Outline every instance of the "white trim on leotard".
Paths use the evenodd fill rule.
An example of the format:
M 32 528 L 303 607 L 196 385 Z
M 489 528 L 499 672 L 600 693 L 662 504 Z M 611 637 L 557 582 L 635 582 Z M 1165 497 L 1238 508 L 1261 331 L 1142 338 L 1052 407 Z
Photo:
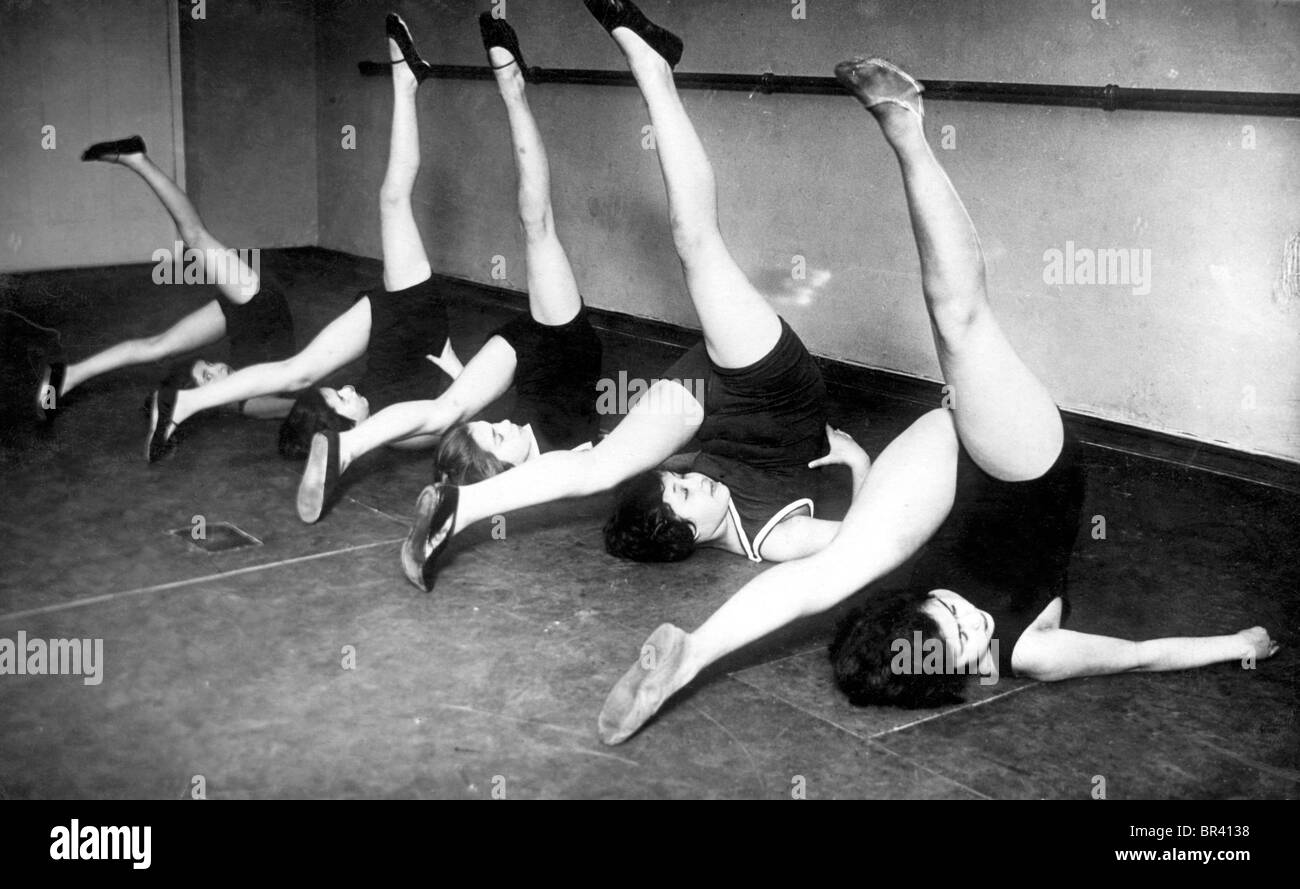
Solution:
M 760 530 L 752 544 L 747 537 L 742 520 L 732 498 L 728 499 L 728 508 L 746 556 L 751 561 L 760 563 L 764 561 L 761 555 L 761 547 L 775 527 L 799 509 L 807 507 L 809 517 L 814 517 L 815 508 L 812 498 L 802 498 L 792 502 L 776 512 Z

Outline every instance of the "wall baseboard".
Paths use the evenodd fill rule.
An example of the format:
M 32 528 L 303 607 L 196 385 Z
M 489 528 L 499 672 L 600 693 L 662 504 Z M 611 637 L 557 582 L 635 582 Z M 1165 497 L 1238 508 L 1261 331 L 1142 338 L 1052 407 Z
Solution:
M 1300 494 L 1300 463 L 1241 451 L 1222 445 L 1200 441 L 1067 410 L 1063 411 L 1068 427 L 1087 445 L 1117 453 L 1167 463 L 1285 491 Z M 921 407 L 937 407 L 941 401 L 941 383 L 827 358 L 817 357 L 831 393 L 857 393 Z M 675 324 L 592 307 L 592 322 L 600 329 L 646 341 L 684 349 L 699 341 L 699 331 Z M 454 299 L 485 302 L 523 312 L 527 306 L 526 293 L 435 273 L 434 277 Z M 380 269 L 379 261 L 321 248 L 307 248 L 373 264 Z

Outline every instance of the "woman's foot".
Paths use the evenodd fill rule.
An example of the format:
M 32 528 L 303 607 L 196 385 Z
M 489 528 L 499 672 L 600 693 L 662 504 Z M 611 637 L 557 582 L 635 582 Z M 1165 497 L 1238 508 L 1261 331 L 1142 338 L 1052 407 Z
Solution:
M 666 60 L 671 69 L 680 61 L 683 49 L 683 41 L 674 34 L 651 22 L 636 5 L 628 0 L 584 0 L 588 10 L 611 35 L 616 28 L 628 28 Z
M 142 155 L 146 153 L 146 145 L 140 136 L 136 135 L 120 140 L 95 143 L 86 149 L 81 156 L 81 161 L 94 161 L 117 162 L 125 155 Z
M 49 420 L 58 407 L 59 400 L 62 396 L 62 389 L 66 372 L 66 364 L 61 362 L 44 364 L 38 384 L 36 395 L 36 409 L 40 420 Z
M 529 70 L 520 50 L 516 33 L 505 19 L 495 18 L 490 12 L 483 12 L 479 18 L 480 31 L 485 50 L 488 52 L 489 62 L 492 68 L 498 70 L 517 65 L 526 80 L 529 75 Z
M 402 547 L 401 556 L 404 573 L 408 580 L 426 592 L 431 592 L 436 581 L 439 558 L 452 539 L 459 497 L 459 487 L 450 484 L 438 483 L 424 488 L 417 501 L 416 518 Z
M 619 744 L 633 734 L 658 711 L 665 701 L 689 682 L 692 677 L 685 670 L 689 636 L 683 630 L 670 624 L 663 624 L 651 634 L 643 645 L 637 661 L 618 682 L 608 696 L 598 718 L 598 730 L 602 742 L 608 745 Z
M 297 513 L 304 523 L 313 523 L 319 520 L 327 509 L 332 506 L 337 497 L 339 482 L 344 468 L 340 456 L 339 433 L 333 430 L 313 435 L 310 451 L 297 495 Z
M 148 463 L 153 463 L 174 450 L 179 442 L 176 436 L 177 424 L 173 419 L 178 391 L 174 387 L 164 386 L 152 393 L 149 402 L 149 420 L 145 454 Z
M 392 54 L 394 61 L 404 60 L 418 85 L 432 74 L 432 67 L 424 61 L 416 50 L 407 25 L 399 15 L 391 13 L 386 16 L 386 33 L 396 47 L 397 52 Z
M 888 61 L 878 58 L 865 59 L 856 58 L 838 63 L 834 72 L 836 77 L 844 87 L 854 94 L 864 106 L 878 116 L 895 108 L 905 109 L 915 114 L 918 119 L 923 119 L 924 112 L 921 94 L 924 88 L 912 77 Z

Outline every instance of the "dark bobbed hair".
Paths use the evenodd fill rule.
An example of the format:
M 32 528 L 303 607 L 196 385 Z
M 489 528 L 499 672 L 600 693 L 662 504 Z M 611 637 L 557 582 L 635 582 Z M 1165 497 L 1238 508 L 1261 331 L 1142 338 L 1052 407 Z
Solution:
M 440 441 L 434 459 L 434 479 L 443 478 L 453 484 L 460 485 L 473 484 L 507 471 L 514 465 L 481 448 L 472 437 L 467 423 L 459 423 L 451 428 Z
M 357 425 L 355 421 L 340 414 L 328 405 L 320 388 L 311 388 L 299 395 L 279 429 L 278 450 L 283 457 L 290 459 L 304 459 L 309 455 L 312 438 L 318 432 L 335 431 L 339 432 L 348 430 Z
M 614 512 L 603 528 L 606 551 L 619 558 L 643 562 L 676 562 L 688 558 L 696 550 L 695 529 L 692 523 L 678 516 L 663 500 L 664 486 L 661 470 L 648 470 L 625 480 L 616 491 Z
M 897 655 L 892 648 L 895 639 L 906 639 L 911 646 L 919 630 L 923 644 L 932 639 L 944 645 L 937 622 L 921 609 L 929 596 L 929 590 L 914 588 L 873 597 L 846 616 L 839 625 L 829 652 L 836 684 L 854 706 L 886 705 L 912 709 L 937 707 L 961 701 L 969 674 L 944 672 L 937 674 L 900 673 L 893 670 L 891 664 Z

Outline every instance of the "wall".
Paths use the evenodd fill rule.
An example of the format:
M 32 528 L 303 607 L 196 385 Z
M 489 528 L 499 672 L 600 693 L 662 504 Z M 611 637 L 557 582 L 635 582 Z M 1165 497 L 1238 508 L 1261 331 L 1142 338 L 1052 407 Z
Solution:
M 147 189 L 128 172 L 80 162 L 80 153 L 91 143 L 138 133 L 145 136 L 155 162 L 166 172 L 175 175 L 174 101 L 168 0 L 109 0 L 53 3 L 34 0 L 0 3 L 0 272 L 147 261 L 155 248 L 171 243 L 172 224 Z
M 1300 229 L 1300 121 L 1271 118 L 1057 109 L 933 101 L 926 107 L 932 141 L 948 132 L 953 147 L 938 151 L 978 225 L 989 260 L 991 297 L 1014 343 L 1065 408 L 1252 451 L 1300 460 L 1300 305 L 1279 286 L 1285 241 Z M 1092 2 L 810 1 L 806 21 L 793 20 L 791 2 L 646 2 L 647 10 L 687 39 L 681 70 L 825 75 L 841 57 L 884 52 L 922 78 L 1300 92 L 1300 5 L 1206 0 L 1107 4 L 1105 21 L 1092 18 Z M 920 295 L 918 270 L 896 166 L 872 122 L 850 98 L 687 92 L 685 101 L 717 168 L 724 231 L 738 261 L 819 354 L 934 379 L 938 370 Z M 541 85 L 529 93 L 551 155 L 557 221 L 587 298 L 593 305 L 695 326 L 672 248 L 655 156 L 640 145 L 645 113 L 632 89 Z M 525 286 L 504 112 L 490 82 L 444 81 L 421 89 L 423 164 L 416 213 L 437 271 L 489 283 L 494 255 L 507 257 L 507 287 Z M 336 3 L 323 6 L 318 26 L 321 246 L 379 256 L 376 196 L 385 157 L 390 100 L 386 80 L 357 77 L 354 61 L 383 55 L 382 3 Z M 507 6 L 529 62 L 554 67 L 620 68 L 621 58 L 579 3 L 518 1 Z M 1151 250 L 1152 288 L 1045 284 L 1045 251 L 1076 247 Z M 473 2 L 399 5 L 428 58 L 448 64 L 482 64 Z M 358 149 L 342 150 L 338 136 L 344 123 L 358 127 Z M 807 280 L 791 279 L 796 255 L 807 258 Z
M 991 294 L 1004 325 L 1026 359 L 1068 409 L 1261 453 L 1300 460 L 1300 305 L 1282 282 L 1284 244 L 1300 227 L 1300 122 L 1278 118 L 1053 109 L 931 101 L 927 126 L 970 209 L 989 257 Z M 793 20 L 787 0 L 645 0 L 648 11 L 688 39 L 682 70 L 827 74 L 836 60 L 881 51 L 925 78 L 1300 92 L 1300 4 L 1195 0 L 1107 4 L 1105 20 L 1092 19 L 1092 0 L 968 0 L 808 0 L 805 20 Z M 208 0 L 203 21 L 179 0 L 187 184 L 213 232 L 235 246 L 314 245 L 380 256 L 376 198 L 386 156 L 390 106 L 387 80 L 357 76 L 356 60 L 384 57 L 383 15 L 393 3 L 374 0 Z M 739 262 L 820 355 L 937 379 L 897 170 L 873 124 L 850 98 L 686 92 L 686 102 L 717 168 L 724 231 Z M 54 5 L 36 0 L 0 6 L 0 152 L 0 270 L 139 261 L 173 234 L 149 193 L 125 176 L 90 176 L 74 157 L 88 141 L 134 132 L 168 132 L 170 94 L 164 38 L 149 29 L 149 0 Z M 663 191 L 654 154 L 641 148 L 644 110 L 632 89 L 542 85 L 530 92 L 551 155 L 557 219 L 586 296 L 596 306 L 694 326 L 667 228 Z M 490 82 L 436 81 L 421 89 L 423 168 L 414 205 L 436 271 L 522 289 L 525 281 L 504 112 Z M 576 0 L 516 0 L 507 6 L 530 62 L 555 67 L 619 68 L 619 54 Z M 1152 288 L 1045 284 L 1044 254 L 1067 244 L 1152 251 Z M 432 61 L 478 65 L 482 58 L 471 0 L 395 3 Z M 59 151 L 36 154 L 31 142 L 53 109 L 59 109 Z M 172 170 L 169 140 L 149 138 L 157 160 Z M 356 150 L 340 145 L 343 125 L 356 127 Z M 807 260 L 807 279 L 791 277 L 795 256 Z M 506 280 L 490 277 L 497 255 L 506 258 Z
M 202 19 L 196 19 L 192 2 L 177 0 L 179 10 L 188 191 L 213 234 L 230 245 L 267 248 L 315 245 L 317 238 L 317 211 L 315 46 L 313 4 L 302 0 L 206 0 Z

